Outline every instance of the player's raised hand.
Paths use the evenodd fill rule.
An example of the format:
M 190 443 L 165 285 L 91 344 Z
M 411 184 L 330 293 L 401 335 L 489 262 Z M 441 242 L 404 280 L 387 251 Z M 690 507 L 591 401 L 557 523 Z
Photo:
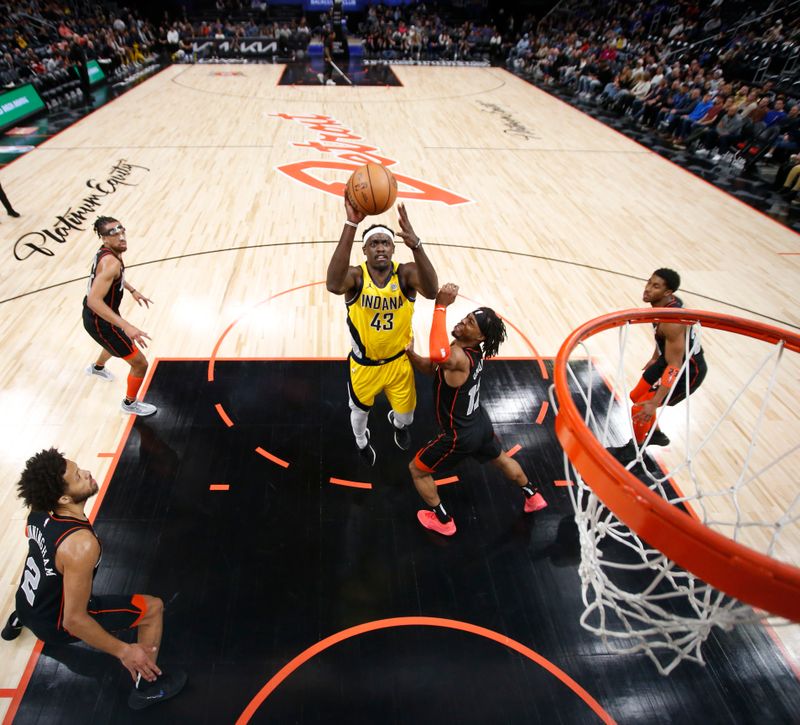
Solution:
M 458 295 L 459 287 L 453 283 L 445 283 L 439 290 L 435 299 L 435 305 L 440 306 L 448 306 L 454 302 Z
M 408 247 L 414 249 L 419 247 L 420 239 L 415 233 L 408 217 L 407 211 L 403 203 L 398 203 L 397 207 L 399 218 L 399 223 L 401 230 L 397 233 Z
M 353 205 L 348 197 L 346 188 L 344 194 L 345 209 L 347 217 L 347 220 L 357 224 L 364 220 L 364 218 L 367 216 Z

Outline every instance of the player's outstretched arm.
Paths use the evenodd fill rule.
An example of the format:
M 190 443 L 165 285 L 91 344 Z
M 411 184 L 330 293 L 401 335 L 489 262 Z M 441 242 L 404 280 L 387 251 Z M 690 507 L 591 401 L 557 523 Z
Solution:
M 412 338 L 405 349 L 406 354 L 414 369 L 425 374 L 432 375 L 436 370 L 436 365 L 432 362 L 430 358 L 420 356 L 415 352 L 414 345 L 414 339 Z
M 71 634 L 97 649 L 117 657 L 130 673 L 134 681 L 139 674 L 148 681 L 154 680 L 161 672 L 152 658 L 155 648 L 149 653 L 140 645 L 127 644 L 112 635 L 88 614 L 87 608 L 92 588 L 93 571 L 100 554 L 99 542 L 91 532 L 85 530 L 76 532 L 68 537 L 57 551 L 56 564 L 63 574 L 64 602 L 63 625 Z
M 412 251 L 414 255 L 414 263 L 403 266 L 406 274 L 405 283 L 417 290 L 426 298 L 432 299 L 436 296 L 438 289 L 438 278 L 435 270 L 411 224 L 404 203 L 398 203 L 398 211 L 400 230 L 398 234 Z
M 364 219 L 365 215 L 354 207 L 349 201 L 345 191 L 344 202 L 347 219 L 345 223 L 339 240 L 328 266 L 326 281 L 326 287 L 328 291 L 338 295 L 347 293 L 356 286 L 358 269 L 350 266 L 350 258 L 357 225 Z
M 446 363 L 451 355 L 451 348 L 446 323 L 446 308 L 454 302 L 458 293 L 458 286 L 452 283 L 445 283 L 437 292 L 435 296 L 435 304 L 429 342 L 430 356 L 434 363 L 442 365 Z

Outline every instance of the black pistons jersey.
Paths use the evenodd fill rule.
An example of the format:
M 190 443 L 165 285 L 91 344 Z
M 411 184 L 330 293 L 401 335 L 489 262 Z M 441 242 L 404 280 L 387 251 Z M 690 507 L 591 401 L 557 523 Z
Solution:
M 445 372 L 440 366 L 434 378 L 434 398 L 438 423 L 445 431 L 466 428 L 476 423 L 481 417 L 481 411 L 479 399 L 481 378 L 484 362 L 481 351 L 474 348 L 463 348 L 464 353 L 468 356 L 470 367 L 468 377 L 462 385 L 456 388 L 449 386 L 445 379 Z
M 665 354 L 665 339 L 663 335 L 659 333 L 659 323 L 653 323 L 656 345 L 662 358 Z M 692 355 L 698 355 L 703 353 L 702 348 L 698 345 L 695 350 L 695 334 L 693 328 L 689 328 L 689 335 L 688 348 Z M 665 307 L 670 308 L 683 308 L 683 300 L 674 294 L 670 301 Z
M 64 597 L 63 592 L 63 577 L 56 568 L 55 561 L 57 549 L 71 534 L 86 529 L 96 536 L 91 524 L 85 520 L 48 513 L 32 511 L 27 518 L 26 533 L 28 540 L 28 554 L 16 597 L 16 611 L 22 622 L 34 632 L 41 631 L 62 630 Z M 99 556 L 94 571 L 95 575 L 100 561 Z
M 115 313 L 119 313 L 120 304 L 124 293 L 124 263 L 119 259 L 121 267 L 119 277 L 115 279 L 113 283 L 104 297 L 104 301 Z M 97 252 L 94 258 L 91 269 L 87 290 L 87 297 L 84 297 L 84 306 L 87 306 L 87 298 L 96 276 L 97 269 L 102 258 L 107 255 L 114 253 L 106 247 L 101 247 Z

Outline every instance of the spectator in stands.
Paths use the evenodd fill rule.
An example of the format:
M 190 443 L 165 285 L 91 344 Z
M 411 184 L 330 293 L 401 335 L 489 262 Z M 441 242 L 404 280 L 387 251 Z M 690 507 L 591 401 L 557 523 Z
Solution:
M 632 72 L 630 66 L 625 66 L 620 73 L 615 76 L 613 81 L 605 86 L 600 97 L 600 102 L 605 105 L 612 105 L 617 99 L 621 92 L 628 90 L 632 84 Z
M 502 56 L 503 48 L 503 36 L 495 25 L 489 42 L 490 48 L 490 55 L 493 65 L 497 64 Z
M 694 112 L 701 100 L 701 92 L 699 88 L 692 88 L 688 94 L 678 99 L 670 109 L 663 109 L 659 116 L 659 120 L 658 127 L 662 134 L 668 137 L 672 137 L 676 129 L 688 116 Z
M 786 116 L 780 123 L 780 134 L 775 140 L 771 150 L 765 155 L 765 159 L 771 156 L 773 160 L 782 164 L 797 151 L 800 150 L 800 106 L 796 103 L 789 111 Z
M 747 115 L 754 127 L 761 123 L 769 110 L 770 100 L 767 95 L 759 95 L 758 100 L 756 103 L 755 108 L 752 108 Z
M 679 148 L 684 148 L 698 139 L 715 126 L 726 102 L 722 96 L 717 96 L 712 99 L 709 92 L 704 99 L 686 119 L 680 125 L 674 139 L 674 144 Z M 706 104 L 706 98 L 710 104 L 700 115 L 700 111 Z
M 166 38 L 167 46 L 170 53 L 173 54 L 179 50 L 180 36 L 177 23 L 173 23 L 167 33 Z
M 657 86 L 652 85 L 647 95 L 639 104 L 635 100 L 632 109 L 632 114 L 635 120 L 646 126 L 652 125 L 659 110 L 663 105 L 667 104 L 670 93 L 679 91 L 680 87 L 679 81 L 674 81 L 671 89 L 668 83 L 667 79 L 663 77 Z
M 703 133 L 699 140 L 700 146 L 697 150 L 697 154 L 703 156 L 714 149 L 715 153 L 712 157 L 712 161 L 719 162 L 723 155 L 729 152 L 733 146 L 741 138 L 745 120 L 737 110 L 736 106 L 731 102 L 724 113 L 715 125 L 707 124 L 708 128 L 703 129 Z
M 697 103 L 694 108 L 681 119 L 680 123 L 676 124 L 673 132 L 672 139 L 675 143 L 680 143 L 682 139 L 686 137 L 693 127 L 697 123 L 705 116 L 707 111 L 714 105 L 714 101 L 710 93 L 706 93 Z
M 790 159 L 790 167 L 783 183 L 780 193 L 788 199 L 796 199 L 800 190 L 800 157 L 793 155 Z
M 651 77 L 649 72 L 644 71 L 638 76 L 639 80 L 634 84 L 630 90 L 622 90 L 618 95 L 616 103 L 616 110 L 621 113 L 626 112 L 631 107 L 633 103 L 637 103 L 636 111 L 640 107 L 650 90 L 651 84 Z
M 86 40 L 83 36 L 74 35 L 70 47 L 69 54 L 69 58 L 78 74 L 84 105 L 90 107 L 92 106 L 92 98 L 87 61 L 87 57 L 85 49 Z
M 745 168 L 750 172 L 763 158 L 772 158 L 775 151 L 778 150 L 778 160 L 782 161 L 793 151 L 797 149 L 798 132 L 797 125 L 800 120 L 800 106 L 796 105 L 791 108 L 788 114 L 784 111 L 782 99 L 776 99 L 774 110 L 766 114 L 762 130 L 754 129 L 754 137 L 750 145 L 758 150 L 748 158 Z
M 4 53 L 2 63 L 0 63 L 0 85 L 6 88 L 13 88 L 23 83 L 21 75 L 14 62 L 12 55 L 9 53 Z

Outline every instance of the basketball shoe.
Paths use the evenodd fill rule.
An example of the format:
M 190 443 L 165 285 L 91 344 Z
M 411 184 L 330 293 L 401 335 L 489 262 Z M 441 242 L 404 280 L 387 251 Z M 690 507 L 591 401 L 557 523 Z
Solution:
M 363 461 L 369 466 L 374 466 L 376 459 L 376 452 L 369 441 L 370 437 L 370 433 L 368 429 L 366 430 L 367 444 L 363 448 L 359 448 L 359 454 Z
M 397 427 L 395 423 L 394 410 L 389 410 L 388 417 L 389 421 L 392 425 L 394 433 L 394 439 L 395 443 L 399 449 L 406 451 L 409 449 L 411 442 L 411 435 L 408 427 Z
M 134 710 L 141 710 L 175 696 L 182 690 L 187 680 L 187 674 L 180 670 L 175 670 L 168 674 L 161 674 L 154 682 L 148 682 L 140 677 L 133 689 L 128 699 L 128 706 Z
M 547 507 L 549 505 L 538 490 L 534 495 L 525 498 L 524 509 L 525 513 L 530 513 L 541 510 Z
M 612 447 L 607 448 L 607 451 L 622 464 L 626 465 L 635 459 L 637 454 L 635 445 L 633 440 L 631 438 L 625 445 Z
M 115 380 L 115 376 L 108 370 L 104 367 L 99 370 L 93 365 L 95 364 L 90 364 L 85 370 L 86 375 L 96 377 L 109 382 Z
M 8 619 L 6 624 L 0 633 L 0 637 L 4 640 L 9 641 L 16 639 L 20 634 L 23 626 L 22 623 L 17 616 L 16 612 L 12 612 Z
M 661 446 L 668 446 L 671 442 L 669 437 L 660 429 L 654 430 L 650 439 L 648 445 Z
M 428 509 L 417 511 L 417 518 L 422 526 L 437 533 L 447 536 L 453 536 L 456 532 L 456 526 L 452 516 L 447 523 L 442 523 L 438 518 L 434 512 Z
M 134 400 L 130 403 L 126 403 L 124 399 L 121 404 L 121 409 L 123 412 L 145 417 L 154 414 L 157 410 L 157 406 L 137 400 Z

